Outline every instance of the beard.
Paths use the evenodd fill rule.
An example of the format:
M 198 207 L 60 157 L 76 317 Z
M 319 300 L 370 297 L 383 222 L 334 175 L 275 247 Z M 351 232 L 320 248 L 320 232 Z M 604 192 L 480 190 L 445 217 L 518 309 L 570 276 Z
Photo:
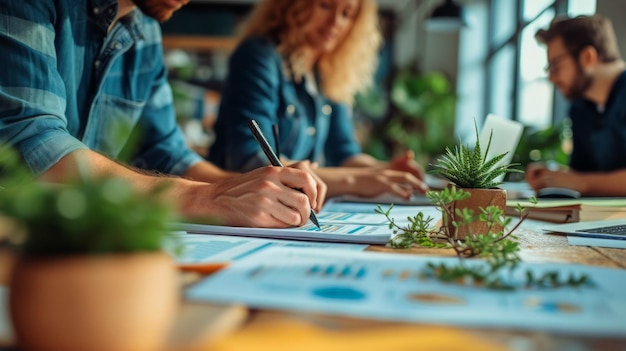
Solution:
M 180 0 L 177 6 L 172 6 L 172 2 L 167 2 L 155 0 L 132 0 L 135 4 L 142 12 L 148 16 L 153 18 L 160 22 L 164 22 L 170 19 L 174 12 L 184 5 L 190 1 L 188 0 Z
M 591 85 L 593 81 L 592 75 L 584 71 L 581 66 L 577 63 L 576 75 L 571 85 L 568 90 L 563 92 L 563 95 L 569 100 L 575 100 L 583 98 L 585 93 Z

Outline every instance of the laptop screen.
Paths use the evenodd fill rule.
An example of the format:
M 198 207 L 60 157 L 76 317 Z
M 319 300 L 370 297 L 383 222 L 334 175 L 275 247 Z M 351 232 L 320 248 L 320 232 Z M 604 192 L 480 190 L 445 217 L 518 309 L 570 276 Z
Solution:
M 479 140 L 484 156 L 489 140 L 490 134 L 492 134 L 490 147 L 487 155 L 487 159 L 506 152 L 507 154 L 497 165 L 505 165 L 510 163 L 520 140 L 524 127 L 522 123 L 510 120 L 489 114 L 486 118 L 479 135 Z M 495 180 L 499 182 L 503 180 L 504 174 Z

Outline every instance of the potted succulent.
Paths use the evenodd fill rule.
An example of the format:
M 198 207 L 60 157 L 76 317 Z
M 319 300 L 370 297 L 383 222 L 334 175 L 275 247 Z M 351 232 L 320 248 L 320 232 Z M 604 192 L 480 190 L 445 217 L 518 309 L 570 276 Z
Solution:
M 173 217 L 172 208 L 160 199 L 160 189 L 138 195 L 126 181 L 110 177 L 77 180 L 64 185 L 52 185 L 33 181 L 16 154 L 5 148 L 0 151 L 0 214 L 15 222 L 17 228 L 13 233 L 20 238 L 15 245 L 17 258 L 10 280 L 9 295 L 10 313 L 19 347 L 28 350 L 156 350 L 162 348 L 176 313 L 179 292 L 175 267 L 169 256 L 161 250 L 167 224 Z
M 491 158 L 487 157 L 491 145 L 492 135 L 491 133 L 484 153 L 480 144 L 477 126 L 475 125 L 477 139 L 473 150 L 462 144 L 456 145 L 453 150 L 446 148 L 446 153 L 440 157 L 431 172 L 448 179 L 453 184 L 449 185 L 462 189 L 464 194 L 457 200 L 450 203 L 450 211 L 444 211 L 442 221 L 447 230 L 454 231 L 454 238 L 461 239 L 471 233 L 485 233 L 490 229 L 494 231 L 502 231 L 504 228 L 497 224 L 493 228 L 484 221 L 465 221 L 464 225 L 459 225 L 463 216 L 467 216 L 467 211 L 471 210 L 475 215 L 480 215 L 489 206 L 494 206 L 504 211 L 506 207 L 506 191 L 497 187 L 503 182 L 497 180 L 503 175 L 510 172 L 524 172 L 515 168 L 516 164 L 500 164 L 501 160 L 505 157 L 507 153 L 500 154 Z M 455 218 L 448 218 L 451 213 Z

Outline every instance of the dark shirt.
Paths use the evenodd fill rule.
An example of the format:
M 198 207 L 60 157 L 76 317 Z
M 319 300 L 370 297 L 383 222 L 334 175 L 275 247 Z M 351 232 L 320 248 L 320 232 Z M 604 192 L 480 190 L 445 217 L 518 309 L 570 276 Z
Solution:
M 589 172 L 599 171 L 604 172 L 626 168 L 626 70 L 615 81 L 606 104 L 603 109 L 599 109 L 597 105 L 589 100 L 583 99 L 574 101 L 570 109 L 570 117 L 572 122 L 573 144 L 573 149 L 570 159 L 570 167 L 576 171 Z

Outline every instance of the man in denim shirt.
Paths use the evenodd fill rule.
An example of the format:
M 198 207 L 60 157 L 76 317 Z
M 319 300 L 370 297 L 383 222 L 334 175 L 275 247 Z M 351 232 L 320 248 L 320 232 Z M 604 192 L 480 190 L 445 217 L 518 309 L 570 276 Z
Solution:
M 600 15 L 561 19 L 553 22 L 549 29 L 537 31 L 536 38 L 547 45 L 548 66 L 549 78 L 563 94 L 567 98 L 572 101 L 569 116 L 572 122 L 573 147 L 568 170 L 554 170 L 540 164 L 531 164 L 527 169 L 526 177 L 530 185 L 536 189 L 558 186 L 574 189 L 587 196 L 626 196 L 626 159 L 624 155 L 626 151 L 626 65 L 620 54 L 614 30 L 610 21 Z
M 158 21 L 165 21 L 188 0 L 56 0 L 52 1 L 22 1 L 4 2 L 0 10 L 0 49 L 4 68 L 0 73 L 0 141 L 17 149 L 35 176 L 45 181 L 60 182 L 78 175 L 78 170 L 88 169 L 92 176 L 111 174 L 128 179 L 141 191 L 165 182 L 171 183 L 168 195 L 178 200 L 180 209 L 185 216 L 218 218 L 226 224 L 246 226 L 279 227 L 302 225 L 309 218 L 310 207 L 317 207 L 319 186 L 323 197 L 324 187 L 317 183 L 306 170 L 267 167 L 241 176 L 226 172 L 207 162 L 187 148 L 182 133 L 176 124 L 171 93 L 162 59 L 161 35 Z M 124 166 L 114 161 L 122 152 L 132 133 L 140 133 L 139 141 L 133 148 L 132 165 L 147 172 Z M 156 173 L 176 175 L 181 177 L 158 177 Z M 291 189 L 302 188 L 304 194 Z

